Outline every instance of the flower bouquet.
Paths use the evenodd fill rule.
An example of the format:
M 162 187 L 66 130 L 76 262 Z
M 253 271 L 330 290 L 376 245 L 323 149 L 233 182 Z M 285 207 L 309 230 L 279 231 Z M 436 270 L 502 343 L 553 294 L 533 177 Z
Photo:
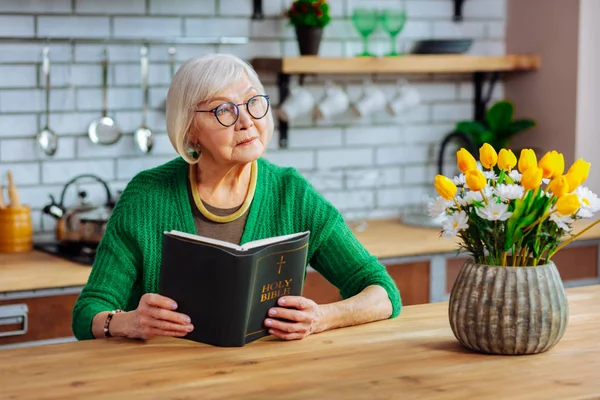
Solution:
M 596 221 L 574 236 L 571 232 L 575 220 L 592 217 L 600 208 L 600 199 L 583 185 L 588 176 L 591 164 L 580 158 L 564 173 L 564 156 L 556 151 L 548 152 L 538 161 L 532 149 L 523 149 L 518 160 L 511 150 L 501 149 L 498 154 L 488 143 L 479 148 L 480 164 L 465 148 L 457 151 L 457 164 L 462 174 L 451 179 L 441 175 L 436 176 L 434 185 L 439 195 L 429 206 L 429 216 L 442 219 L 442 237 L 459 237 L 461 248 L 471 256 L 461 270 L 450 295 L 450 321 L 454 334 L 462 344 L 475 350 L 498 354 L 530 354 L 547 350 L 560 340 L 566 327 L 568 307 L 560 275 L 551 259 L 554 254 L 600 220 Z

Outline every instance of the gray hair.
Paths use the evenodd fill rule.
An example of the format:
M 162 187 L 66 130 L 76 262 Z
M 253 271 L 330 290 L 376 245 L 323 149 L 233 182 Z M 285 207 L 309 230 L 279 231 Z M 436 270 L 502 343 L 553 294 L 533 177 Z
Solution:
M 166 104 L 166 126 L 170 142 L 176 151 L 190 164 L 197 162 L 197 158 L 192 157 L 193 145 L 190 141 L 189 131 L 195 114 L 193 110 L 199 102 L 209 100 L 217 93 L 238 80 L 239 80 L 245 73 L 257 91 L 264 94 L 264 88 L 257 74 L 249 63 L 236 56 L 228 54 L 210 54 L 193 58 L 187 61 L 182 65 L 174 76 L 169 89 Z M 273 132 L 274 126 L 272 113 L 270 112 L 266 115 L 270 138 Z

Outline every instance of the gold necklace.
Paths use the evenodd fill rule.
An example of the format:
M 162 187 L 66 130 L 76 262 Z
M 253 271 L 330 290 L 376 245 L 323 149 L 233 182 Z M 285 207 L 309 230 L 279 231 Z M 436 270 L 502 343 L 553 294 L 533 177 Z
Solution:
M 189 178 L 192 191 L 192 195 L 195 203 L 202 215 L 212 222 L 225 223 L 233 221 L 239 218 L 249 209 L 254 195 L 257 181 L 258 167 L 257 162 L 253 161 L 251 165 L 251 171 L 249 187 L 244 201 L 240 208 L 232 214 L 225 216 L 219 216 L 214 214 L 207 209 L 200 197 L 197 185 L 196 168 L 195 164 L 190 166 L 189 174 Z

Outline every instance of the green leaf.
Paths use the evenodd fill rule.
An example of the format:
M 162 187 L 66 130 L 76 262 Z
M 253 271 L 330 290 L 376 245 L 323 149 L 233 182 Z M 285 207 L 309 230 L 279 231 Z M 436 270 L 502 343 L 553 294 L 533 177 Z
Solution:
M 515 209 L 512 215 L 507 221 L 507 225 L 504 246 L 504 250 L 507 251 L 512 247 L 514 242 L 515 243 L 519 241 L 515 236 L 518 224 L 521 217 L 528 203 L 528 198 L 531 193 L 528 193 L 525 199 L 517 199 L 515 202 Z
M 514 109 L 513 104 L 508 101 L 499 101 L 492 106 L 486 113 L 486 121 L 488 125 L 492 131 L 497 132 L 507 131 L 511 123 L 513 117 Z
M 456 124 L 455 130 L 461 132 L 465 133 L 472 136 L 472 137 L 477 138 L 481 137 L 487 130 L 487 128 L 477 121 L 462 121 Z
M 517 120 L 510 123 L 507 130 L 508 135 L 511 136 L 519 132 L 533 127 L 537 125 L 536 124 L 535 121 L 527 119 L 520 119 L 522 120 Z

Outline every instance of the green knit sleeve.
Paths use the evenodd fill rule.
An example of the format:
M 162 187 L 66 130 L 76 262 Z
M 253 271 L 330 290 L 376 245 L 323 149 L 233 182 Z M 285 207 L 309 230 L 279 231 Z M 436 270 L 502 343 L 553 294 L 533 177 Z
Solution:
M 402 305 L 399 291 L 394 281 L 377 258 L 368 252 L 345 223 L 340 212 L 302 177 L 298 177 L 296 184 L 304 186 L 302 191 L 301 217 L 302 228 L 311 230 L 311 236 L 309 254 L 309 265 L 340 290 L 340 294 L 344 299 L 356 295 L 370 285 L 377 285 L 383 287 L 387 292 L 393 309 L 390 318 L 396 317 L 400 313 Z
M 73 309 L 72 322 L 72 327 L 75 337 L 80 340 L 93 339 L 92 329 L 92 319 L 100 312 L 126 308 L 134 283 L 138 278 L 139 271 L 138 264 L 141 257 L 136 242 L 133 238 L 133 232 L 130 228 L 131 215 L 120 200 L 112 213 L 101 241 L 98 247 L 94 264 L 90 276 Z

